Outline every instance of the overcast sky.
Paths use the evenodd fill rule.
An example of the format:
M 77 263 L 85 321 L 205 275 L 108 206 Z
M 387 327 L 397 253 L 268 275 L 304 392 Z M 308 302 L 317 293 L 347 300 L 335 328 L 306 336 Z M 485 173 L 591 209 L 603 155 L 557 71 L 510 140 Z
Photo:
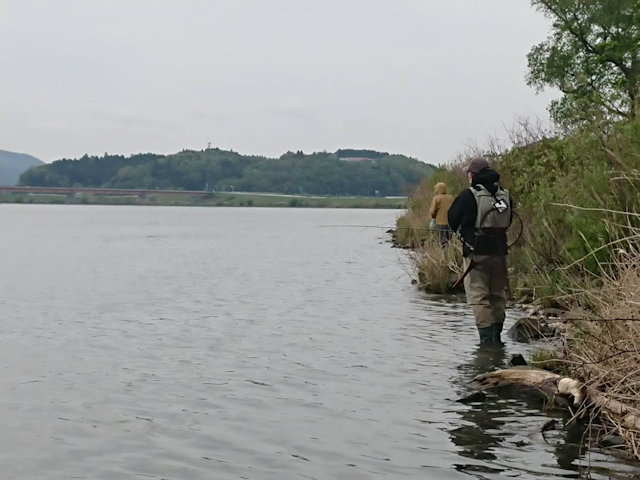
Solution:
M 106 153 L 130 154 L 142 152 L 167 153 L 213 146 L 245 153 L 276 157 L 287 151 L 333 151 L 339 148 L 367 148 L 409 155 L 430 163 L 448 162 L 471 144 L 483 144 L 489 136 L 504 134 L 504 127 L 520 116 L 547 119 L 546 107 L 554 92 L 538 95 L 525 84 L 526 53 L 548 35 L 549 22 L 525 0 L 0 0 L 0 149 L 28 153 L 45 161 Z

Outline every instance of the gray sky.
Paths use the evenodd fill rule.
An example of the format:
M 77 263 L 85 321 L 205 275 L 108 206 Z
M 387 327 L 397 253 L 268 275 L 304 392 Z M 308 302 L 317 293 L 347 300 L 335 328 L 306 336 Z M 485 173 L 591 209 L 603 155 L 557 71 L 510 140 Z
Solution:
M 203 149 L 207 144 L 248 154 L 278 156 L 288 150 L 309 152 L 345 148 L 367 148 L 409 155 L 435 164 L 448 161 L 472 144 L 484 144 L 488 136 L 501 136 L 519 115 L 547 119 L 546 107 L 553 93 L 538 95 L 524 83 L 527 51 L 548 35 L 548 20 L 530 7 L 528 0 L 0 0 L 0 149 L 28 153 L 45 161 L 91 154 L 172 153 L 185 149 Z

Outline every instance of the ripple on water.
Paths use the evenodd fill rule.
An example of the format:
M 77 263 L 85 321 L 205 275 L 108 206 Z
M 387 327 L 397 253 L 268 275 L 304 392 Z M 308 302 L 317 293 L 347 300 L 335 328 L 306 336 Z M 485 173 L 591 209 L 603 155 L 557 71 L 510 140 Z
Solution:
M 6 413 L 0 421 L 4 439 L 0 455 L 4 476 L 13 480 L 86 478 L 91 479 L 136 478 L 200 479 L 223 478 L 277 479 L 302 478 L 362 480 L 374 478 L 576 478 L 581 466 L 591 459 L 594 480 L 631 472 L 629 465 L 596 452 L 588 459 L 579 452 L 580 428 L 562 427 L 563 414 L 542 411 L 539 400 L 488 395 L 483 400 L 464 404 L 456 400 L 469 394 L 468 381 L 476 375 L 505 364 L 507 355 L 522 348 L 509 343 L 504 351 L 489 353 L 478 351 L 473 320 L 461 297 L 426 296 L 410 285 L 405 252 L 390 248 L 376 229 L 318 228 L 336 224 L 391 225 L 398 212 L 357 210 L 144 208 L 3 206 L 3 244 L 7 253 L 0 282 L 3 329 L 0 348 L 0 401 Z M 559 427 L 540 438 L 540 426 L 551 417 L 559 419 Z

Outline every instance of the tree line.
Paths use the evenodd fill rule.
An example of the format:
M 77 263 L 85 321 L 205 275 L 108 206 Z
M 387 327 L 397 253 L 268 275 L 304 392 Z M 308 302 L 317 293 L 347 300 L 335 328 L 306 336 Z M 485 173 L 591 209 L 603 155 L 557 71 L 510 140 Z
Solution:
M 276 159 L 259 156 L 249 156 L 216 148 L 209 148 L 201 151 L 189 150 L 166 156 L 149 153 L 137 154 L 126 157 L 121 155 L 85 156 L 78 159 L 64 159 L 29 169 L 20 176 L 19 184 L 31 186 L 124 188 L 141 189 L 174 189 L 220 191 L 268 192 L 286 194 L 298 194 L 376 196 L 388 196 L 405 195 L 424 178 L 432 173 L 435 167 L 406 156 L 368 150 L 341 149 L 333 153 L 319 152 L 308 154 L 301 152 L 288 152 Z

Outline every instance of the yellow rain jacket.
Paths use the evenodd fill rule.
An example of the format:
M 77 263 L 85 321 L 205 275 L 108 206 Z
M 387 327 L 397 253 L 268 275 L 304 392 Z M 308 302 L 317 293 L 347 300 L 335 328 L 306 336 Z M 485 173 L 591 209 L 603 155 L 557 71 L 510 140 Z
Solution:
M 444 226 L 448 226 L 448 222 L 447 213 L 454 200 L 453 196 L 447 193 L 446 183 L 437 183 L 434 188 L 434 192 L 435 194 L 430 207 L 430 214 L 431 218 L 435 219 L 436 225 Z

